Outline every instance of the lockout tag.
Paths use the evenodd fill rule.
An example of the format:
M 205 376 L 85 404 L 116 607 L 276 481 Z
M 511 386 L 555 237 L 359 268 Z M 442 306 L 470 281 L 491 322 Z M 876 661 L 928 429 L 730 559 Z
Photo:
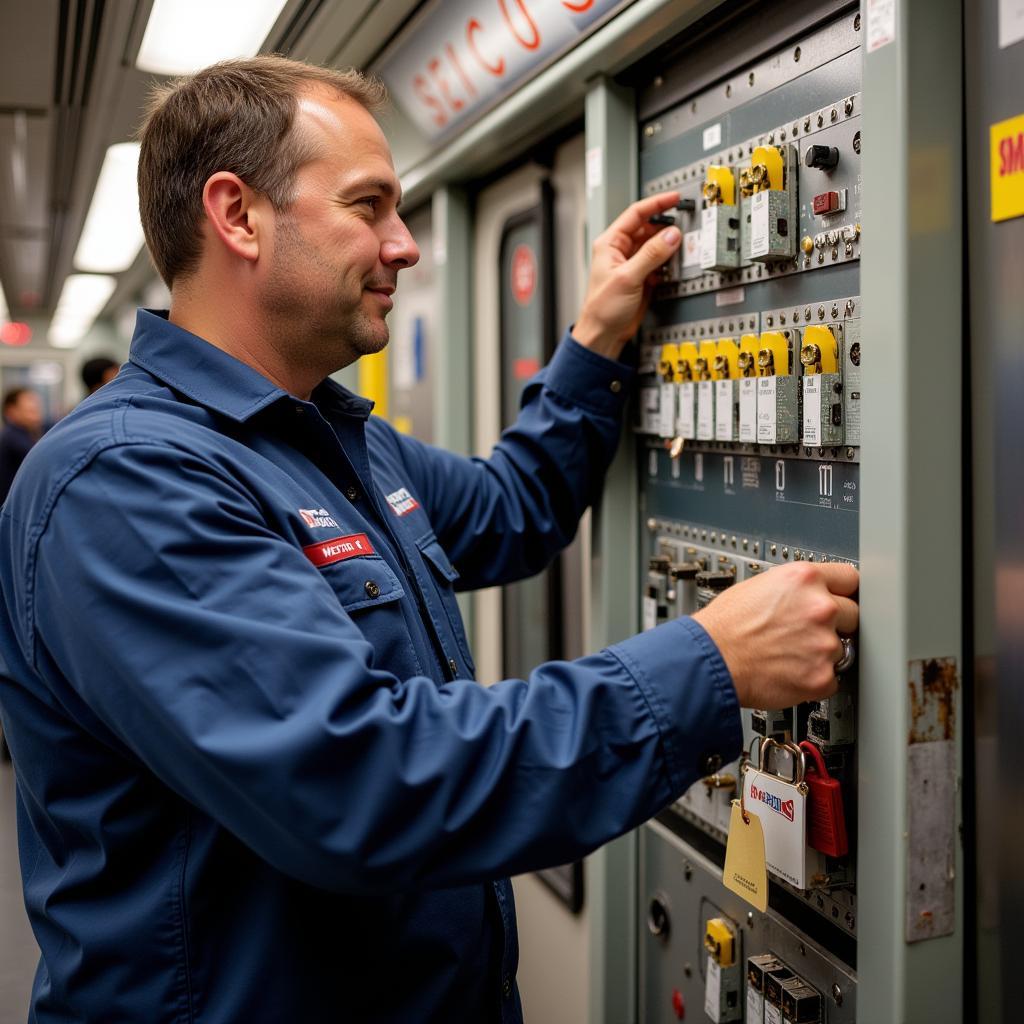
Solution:
M 657 601 L 655 597 L 645 595 L 642 600 L 642 631 L 647 631 L 655 628 L 657 624 Z
M 784 748 L 799 755 L 800 766 L 792 782 L 764 770 L 764 752 L 761 758 L 762 769 L 748 767 L 744 776 L 743 799 L 746 812 L 760 818 L 764 833 L 765 857 L 769 869 L 799 889 L 807 889 L 811 876 L 822 872 L 823 865 L 821 856 L 817 851 L 809 850 L 807 843 L 807 788 L 803 778 L 803 754 L 795 745 L 789 744 Z M 782 746 L 767 738 L 762 744 L 762 753 L 769 745 Z
M 768 886 L 764 835 L 761 820 L 751 813 L 745 816 L 739 800 L 733 800 L 730 819 L 722 881 L 726 887 L 740 896 L 761 912 L 767 909 Z
M 697 386 L 697 428 L 696 439 L 701 440 L 714 440 L 715 430 L 714 381 L 698 381 Z
M 748 981 L 746 993 L 746 1021 L 758 1024 L 763 1024 L 764 1016 L 764 998 L 762 993 L 760 992 Z
M 705 984 L 705 1014 L 714 1022 L 719 1022 L 721 1014 L 721 972 L 720 965 L 709 954 L 706 961 Z

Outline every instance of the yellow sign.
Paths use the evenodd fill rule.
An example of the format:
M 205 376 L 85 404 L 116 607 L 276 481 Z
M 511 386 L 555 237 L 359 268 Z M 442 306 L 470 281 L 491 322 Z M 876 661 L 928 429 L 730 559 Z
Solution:
M 991 160 L 991 183 L 992 221 L 1001 221 L 1024 215 L 1024 114 L 990 126 Z

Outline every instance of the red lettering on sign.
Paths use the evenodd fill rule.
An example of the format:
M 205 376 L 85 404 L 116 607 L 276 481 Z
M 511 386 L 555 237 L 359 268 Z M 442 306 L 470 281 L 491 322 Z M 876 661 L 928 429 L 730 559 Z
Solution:
M 468 46 L 482 67 L 497 78 L 504 75 L 506 67 L 504 57 L 499 57 L 496 63 L 490 63 L 482 54 L 477 46 L 474 35 L 483 31 L 482 24 L 475 18 L 469 20 L 466 30 Z
M 534 293 L 537 279 L 536 261 L 532 249 L 524 244 L 518 244 L 513 252 L 510 274 L 510 282 L 513 295 L 518 304 L 524 306 L 530 303 Z
M 1001 140 L 999 147 L 1001 162 L 999 174 L 1003 176 L 1024 171 L 1024 133 L 1018 133 L 1016 137 L 1009 136 Z
M 477 90 L 463 69 L 452 44 L 448 43 L 445 48 L 450 61 L 455 69 L 467 92 L 472 97 L 477 95 Z
M 323 541 L 303 547 L 303 551 L 313 564 L 320 567 L 353 558 L 375 554 L 374 549 L 366 534 L 354 534 Z
M 462 110 L 465 105 L 462 99 L 453 95 L 449 89 L 448 83 L 441 73 L 441 61 L 435 57 L 428 61 L 427 67 L 430 74 L 444 98 L 455 112 Z
M 513 375 L 516 380 L 525 380 L 535 375 L 540 369 L 540 361 L 536 358 L 527 357 L 525 358 L 518 358 L 514 361 L 513 368 Z
M 425 105 L 433 111 L 432 116 L 434 123 L 443 128 L 449 120 L 441 103 L 429 90 L 429 84 L 422 75 L 417 74 L 412 81 L 418 97 L 422 100 Z
M 536 24 L 527 11 L 524 0 L 515 0 L 516 5 L 532 31 L 532 39 L 527 39 L 520 35 L 507 8 L 507 0 L 498 0 L 504 18 L 517 42 L 528 50 L 535 50 L 541 45 L 541 37 Z
M 575 13 L 582 13 L 593 7 L 594 0 L 585 0 L 581 3 L 573 3 L 568 0 L 562 0 L 563 7 Z

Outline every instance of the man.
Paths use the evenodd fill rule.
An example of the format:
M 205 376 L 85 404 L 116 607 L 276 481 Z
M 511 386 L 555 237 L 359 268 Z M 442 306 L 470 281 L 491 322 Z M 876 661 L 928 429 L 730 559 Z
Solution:
M 44 426 L 42 401 L 38 393 L 28 388 L 18 387 L 9 391 L 3 396 L 2 405 L 3 428 L 0 434 L 0 503 L 6 499 L 16 473 L 30 450 L 43 434 Z
M 832 693 L 841 632 L 856 628 L 856 572 L 846 567 L 789 566 L 735 587 L 695 620 L 677 620 L 579 662 L 541 665 L 526 679 L 478 687 L 452 587 L 495 586 L 540 570 L 570 538 L 614 451 L 630 370 L 615 360 L 638 325 L 651 278 L 679 244 L 678 233 L 651 228 L 648 218 L 678 201 L 669 193 L 633 204 L 595 244 L 589 291 L 578 320 L 546 369 L 526 387 L 522 414 L 486 461 L 459 458 L 399 435 L 326 375 L 384 346 L 397 277 L 419 254 L 398 213 L 400 193 L 388 146 L 373 116 L 379 90 L 362 78 L 265 57 L 217 65 L 158 94 L 143 130 L 138 187 L 148 245 L 173 298 L 168 318 L 141 311 L 129 363 L 114 382 L 67 417 L 33 453 L 0 527 L 0 651 L 7 666 L 2 706 L 19 775 L 21 845 L 28 906 L 43 954 L 33 993 L 35 1021 L 518 1022 L 516 925 L 508 874 L 570 861 L 640 823 L 682 793 L 715 758 L 734 758 L 742 744 L 737 701 L 775 707 Z
M 119 369 L 119 363 L 107 357 L 99 356 L 87 360 L 81 367 L 80 375 L 86 390 L 86 397 L 93 394 L 116 377 Z

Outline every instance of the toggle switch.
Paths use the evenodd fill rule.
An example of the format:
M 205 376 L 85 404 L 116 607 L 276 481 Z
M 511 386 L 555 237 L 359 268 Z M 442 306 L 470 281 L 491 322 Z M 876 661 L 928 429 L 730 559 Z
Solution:
M 834 170 L 839 162 L 839 150 L 835 147 L 820 145 L 809 145 L 805 151 L 804 160 L 806 168 L 828 171 Z

